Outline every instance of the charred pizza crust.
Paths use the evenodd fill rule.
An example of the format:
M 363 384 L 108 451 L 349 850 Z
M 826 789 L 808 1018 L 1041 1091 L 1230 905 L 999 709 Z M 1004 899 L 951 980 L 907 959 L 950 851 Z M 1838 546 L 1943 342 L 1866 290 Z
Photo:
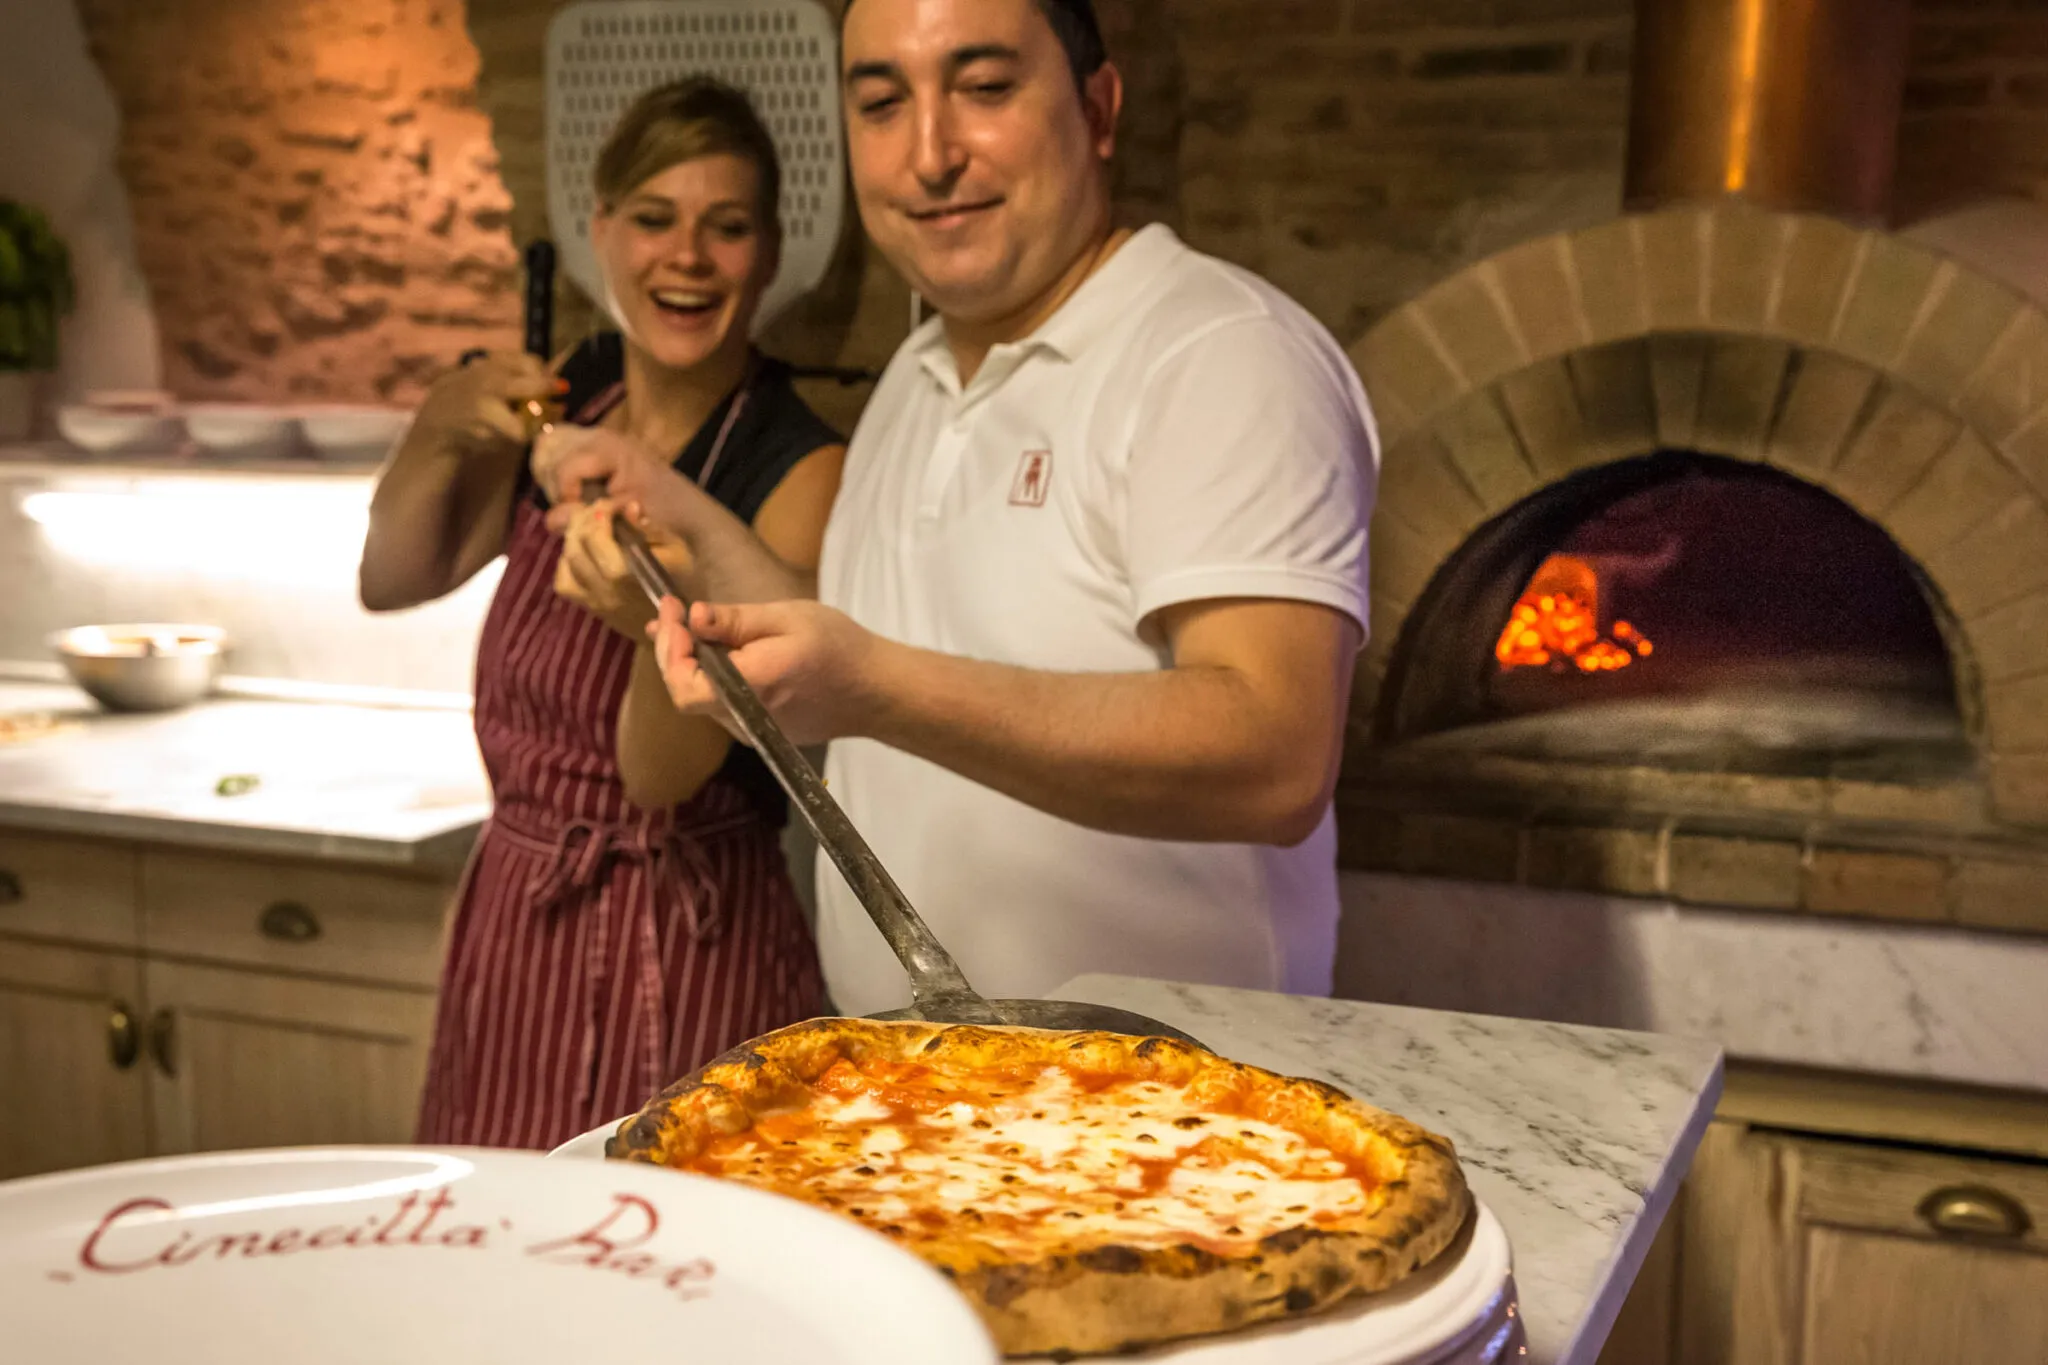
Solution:
M 1471 1204 L 1451 1142 L 1317 1081 L 1287 1078 L 1165 1038 L 852 1019 L 819 1019 L 776 1031 L 735 1049 L 661 1093 L 607 1141 L 608 1157 L 682 1167 L 717 1139 L 750 1130 L 758 1116 L 806 1105 L 817 1094 L 811 1084 L 842 1058 L 858 1064 L 872 1058 L 1002 1074 L 1046 1066 L 1155 1081 L 1229 1103 L 1232 1111 L 1276 1124 L 1374 1173 L 1378 1182 L 1361 1213 L 1284 1228 L 1228 1255 L 1192 1244 L 1146 1247 L 1050 1237 L 1032 1256 L 988 1245 L 964 1219 L 941 1235 L 903 1239 L 968 1295 L 1006 1355 L 1107 1353 L 1321 1311 L 1350 1296 L 1387 1288 L 1435 1258 L 1455 1238 Z

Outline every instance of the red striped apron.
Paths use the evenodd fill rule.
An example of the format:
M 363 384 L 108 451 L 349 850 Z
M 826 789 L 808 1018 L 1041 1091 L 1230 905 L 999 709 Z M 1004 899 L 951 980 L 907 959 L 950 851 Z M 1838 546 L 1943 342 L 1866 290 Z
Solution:
M 530 498 L 520 497 L 512 517 L 506 568 L 481 634 L 476 679 L 476 731 L 497 804 L 472 855 L 452 927 L 419 1127 L 421 1143 L 546 1148 L 633 1111 L 669 1083 L 740 1041 L 817 1013 L 823 992 L 815 947 L 788 876 L 777 831 L 738 788 L 716 777 L 694 799 L 672 810 L 641 811 L 627 802 L 614 759 L 614 734 L 635 651 L 627 640 L 552 590 L 561 545 Z

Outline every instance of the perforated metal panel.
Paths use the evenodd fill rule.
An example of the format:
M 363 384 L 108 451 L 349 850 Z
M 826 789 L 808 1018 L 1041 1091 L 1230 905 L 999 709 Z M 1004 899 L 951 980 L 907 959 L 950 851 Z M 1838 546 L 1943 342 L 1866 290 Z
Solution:
M 625 107 L 649 88 L 688 74 L 710 74 L 747 92 L 769 129 L 781 160 L 783 251 L 780 270 L 765 295 L 755 330 L 821 282 L 841 227 L 844 193 L 836 26 L 827 9 L 811 0 L 587 0 L 561 9 L 547 30 L 546 76 L 548 218 L 562 268 L 594 300 L 603 294 L 588 231 L 593 204 L 592 174 L 599 149 Z

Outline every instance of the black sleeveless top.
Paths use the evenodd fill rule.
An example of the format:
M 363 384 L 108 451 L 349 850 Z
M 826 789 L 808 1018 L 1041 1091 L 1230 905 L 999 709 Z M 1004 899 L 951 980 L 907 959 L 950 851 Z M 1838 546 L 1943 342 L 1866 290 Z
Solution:
M 757 354 L 747 386 L 748 398 L 731 429 L 705 491 L 750 526 L 769 496 L 796 464 L 820 448 L 841 443 L 843 438 L 810 409 L 793 389 L 791 368 L 783 361 Z M 563 365 L 559 374 L 569 385 L 562 407 L 574 419 L 625 377 L 622 337 L 609 331 L 586 340 Z M 776 825 L 786 822 L 786 800 L 779 784 L 751 748 L 735 742 L 715 778 L 738 785 Z M 738 395 L 729 394 L 709 415 L 672 463 L 675 470 L 693 482 L 704 466 Z

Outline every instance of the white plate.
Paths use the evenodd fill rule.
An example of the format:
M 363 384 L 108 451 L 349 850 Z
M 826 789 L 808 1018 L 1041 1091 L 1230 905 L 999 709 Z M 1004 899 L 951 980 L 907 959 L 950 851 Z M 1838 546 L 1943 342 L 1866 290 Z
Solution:
M 1508 1359 L 1500 1350 L 1513 1338 L 1515 1309 L 1511 1251 L 1504 1231 L 1488 1207 L 1475 1201 L 1475 1209 L 1454 1244 L 1422 1271 L 1383 1293 L 1361 1297 L 1329 1312 L 1297 1322 L 1284 1322 L 1136 1353 L 1121 1360 L 1172 1362 L 1176 1365 L 1450 1365 L 1455 1362 Z
M 167 450 L 176 446 L 183 433 L 179 418 L 174 413 L 159 411 L 126 411 L 106 410 L 82 404 L 61 406 L 56 419 L 59 432 L 67 442 L 80 449 L 104 453 L 138 450 Z
M 186 429 L 197 444 L 214 454 L 247 458 L 267 458 L 285 454 L 292 448 L 295 418 L 291 410 L 252 404 L 217 403 L 189 405 L 182 410 Z
M 625 1119 L 592 1130 L 562 1144 L 546 1155 L 551 1158 L 560 1157 L 604 1159 L 605 1143 Z
M 316 453 L 329 458 L 349 458 L 385 454 L 410 425 L 412 414 L 402 409 L 371 406 L 337 404 L 309 406 L 299 409 L 297 418 L 301 434 Z
M 995 1365 L 997 1353 L 973 1312 L 936 1272 L 877 1234 L 809 1206 L 734 1184 L 623 1163 L 550 1162 L 530 1153 L 340 1147 L 226 1154 L 132 1163 L 0 1185 L 0 1303 L 5 1303 L 9 1361 L 135 1360 L 160 1365 L 451 1365 L 561 1365 L 565 1362 L 654 1358 L 847 1365 Z
M 1359 1298 L 1346 1306 L 1304 1321 L 1280 1323 L 1119 1357 L 1131 1361 L 1170 1361 L 1180 1365 L 1445 1365 L 1451 1362 L 1504 1360 L 1503 1346 L 1518 1335 L 1511 1248 L 1502 1225 L 1488 1207 L 1475 1199 L 1475 1210 L 1452 1245 L 1427 1268 L 1387 1292 Z M 574 1138 L 549 1153 L 549 1157 L 603 1159 L 605 1141 L 619 1127 L 616 1121 Z

